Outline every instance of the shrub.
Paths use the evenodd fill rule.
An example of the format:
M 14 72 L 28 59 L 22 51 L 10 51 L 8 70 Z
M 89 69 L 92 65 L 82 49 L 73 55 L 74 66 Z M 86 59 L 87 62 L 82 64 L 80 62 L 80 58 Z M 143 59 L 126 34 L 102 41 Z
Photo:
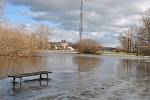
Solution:
M 150 46 L 148 47 L 144 47 L 140 48 L 140 53 L 145 56 L 150 56 Z
M 97 42 L 97 41 L 90 39 L 83 39 L 77 43 L 76 44 L 75 48 L 76 46 L 76 50 L 77 48 L 79 52 L 87 54 L 100 54 L 101 53 L 100 50 L 101 52 L 101 47 L 100 43 Z

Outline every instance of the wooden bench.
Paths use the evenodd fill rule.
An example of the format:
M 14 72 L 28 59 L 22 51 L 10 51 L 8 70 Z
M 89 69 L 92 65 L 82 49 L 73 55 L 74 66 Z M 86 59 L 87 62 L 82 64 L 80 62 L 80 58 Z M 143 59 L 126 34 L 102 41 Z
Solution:
M 46 79 L 48 80 L 48 74 L 53 72 L 45 71 L 40 71 L 38 72 L 26 73 L 15 75 L 10 75 L 7 77 L 12 77 L 13 79 L 13 83 L 15 83 L 15 79 L 18 78 L 20 78 L 20 84 L 22 82 L 22 78 L 25 77 L 34 76 L 39 75 L 40 78 L 39 78 L 41 82 L 42 78 L 43 80 L 42 75 L 46 75 Z

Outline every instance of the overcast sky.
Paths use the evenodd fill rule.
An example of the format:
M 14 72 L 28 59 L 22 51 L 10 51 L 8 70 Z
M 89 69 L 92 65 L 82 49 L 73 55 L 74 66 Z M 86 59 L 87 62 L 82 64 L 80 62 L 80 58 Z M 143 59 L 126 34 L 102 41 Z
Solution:
M 79 38 L 78 34 L 79 26 L 80 1 L 81 0 L 7 0 L 8 4 L 7 9 L 7 15 L 12 23 L 19 24 L 27 24 L 25 25 L 30 26 L 33 24 L 40 23 L 44 23 L 46 24 L 53 29 L 53 32 L 51 38 L 52 41 L 60 41 L 61 39 L 65 39 L 72 42 L 77 41 Z M 117 40 L 117 37 L 119 33 L 125 30 L 130 26 L 138 24 L 138 21 L 140 18 L 139 14 L 141 13 L 150 7 L 150 0 L 86 0 L 86 2 L 84 2 L 84 23 L 84 33 L 83 37 L 94 39 L 100 42 L 105 46 L 111 46 L 113 47 L 119 44 Z

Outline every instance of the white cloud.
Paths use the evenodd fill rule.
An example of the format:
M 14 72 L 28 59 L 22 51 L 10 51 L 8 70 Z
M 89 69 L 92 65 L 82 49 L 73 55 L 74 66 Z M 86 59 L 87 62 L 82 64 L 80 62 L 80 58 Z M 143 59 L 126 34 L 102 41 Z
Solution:
M 118 26 L 122 26 L 127 25 L 132 23 L 127 19 L 123 18 L 116 21 L 118 22 L 114 23 Z
M 150 0 L 86 0 L 88 1 L 84 3 L 84 29 L 85 33 L 84 36 L 92 38 L 102 42 L 104 44 L 110 45 L 111 46 L 116 40 L 117 39 L 116 34 L 123 31 L 128 28 L 128 26 L 132 25 L 137 24 L 140 17 L 139 15 L 141 11 L 144 11 L 150 7 Z M 58 26 L 55 26 L 57 30 L 53 35 L 53 40 L 67 39 L 70 41 L 74 41 L 78 39 L 79 22 L 80 4 L 80 0 L 8 0 L 9 3 L 14 5 L 17 6 L 24 6 L 28 8 L 31 14 L 28 16 L 31 16 L 33 20 L 41 22 L 41 21 L 45 21 L 52 22 Z

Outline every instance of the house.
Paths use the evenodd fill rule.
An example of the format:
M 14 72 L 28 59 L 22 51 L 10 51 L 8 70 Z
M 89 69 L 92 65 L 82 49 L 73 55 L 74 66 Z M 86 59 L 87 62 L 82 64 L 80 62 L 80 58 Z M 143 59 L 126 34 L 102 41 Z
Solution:
M 70 42 L 65 41 L 67 40 L 63 40 L 60 42 L 50 42 L 51 48 L 53 50 L 74 50 L 72 46 L 72 43 Z

